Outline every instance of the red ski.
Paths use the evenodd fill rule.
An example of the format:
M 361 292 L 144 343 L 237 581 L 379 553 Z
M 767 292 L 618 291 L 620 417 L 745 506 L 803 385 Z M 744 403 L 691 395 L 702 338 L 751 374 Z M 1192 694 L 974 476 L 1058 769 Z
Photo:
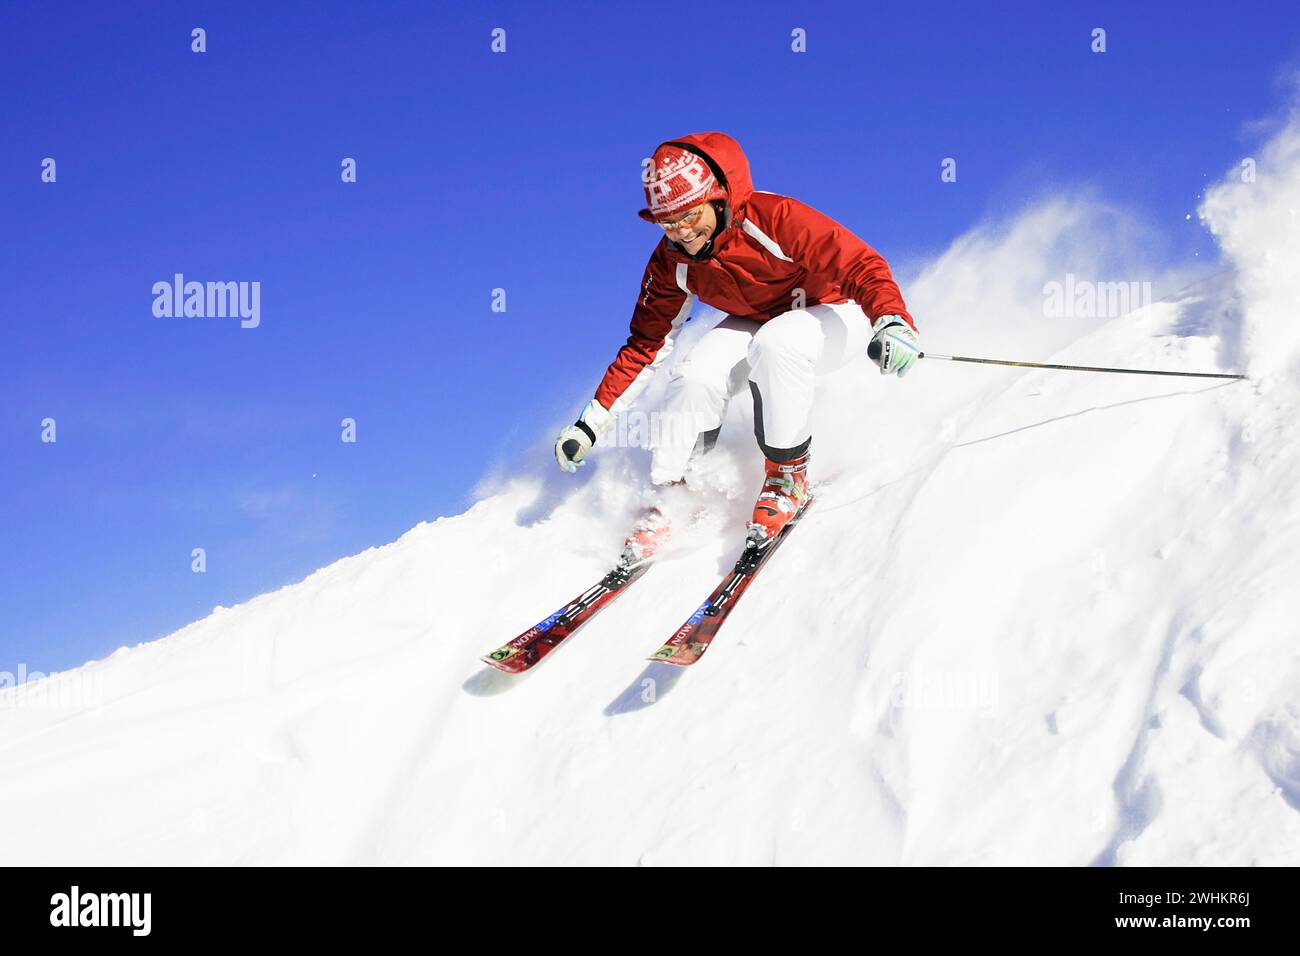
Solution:
M 551 615 L 503 646 L 481 657 L 482 661 L 505 673 L 518 674 L 529 670 L 592 618 L 649 568 L 651 562 L 646 561 L 631 568 L 617 567 L 609 572 L 597 583 Z
M 693 664 L 705 653 L 728 616 L 761 569 L 816 500 L 810 496 L 796 514 L 773 540 L 765 546 L 757 547 L 749 544 L 731 572 L 727 574 L 709 597 L 649 660 L 681 666 Z

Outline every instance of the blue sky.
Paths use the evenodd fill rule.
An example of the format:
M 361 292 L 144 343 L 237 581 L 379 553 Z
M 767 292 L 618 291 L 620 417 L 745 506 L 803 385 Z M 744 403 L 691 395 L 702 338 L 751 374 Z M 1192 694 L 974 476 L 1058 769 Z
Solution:
M 555 467 L 522 455 L 585 403 L 622 340 L 654 230 L 638 219 L 640 162 L 663 138 L 714 128 L 736 135 L 749 154 L 758 188 L 795 195 L 847 224 L 897 263 L 918 262 L 976 223 L 1059 189 L 1089 187 L 1158 224 L 1171 262 L 1215 253 L 1189 213 L 1201 189 L 1249 150 L 1251 122 L 1274 112 L 1285 95 L 1278 81 L 1300 51 L 1295 4 L 1128 3 L 882 4 L 845 3 L 583 4 L 6 4 L 0 14 L 0 272 L 4 293 L 0 335 L 0 671 L 65 669 L 295 580 L 336 558 L 392 540 L 419 521 L 464 510 L 475 482 L 493 462 Z M 151 287 L 179 272 L 196 280 L 260 282 L 261 325 L 242 330 L 237 319 L 155 318 Z M 958 182 L 940 182 L 942 158 L 958 159 Z M 1092 28 L 1107 29 L 1107 53 L 1089 51 Z M 358 182 L 340 182 L 342 158 L 357 159 Z M 190 52 L 192 28 L 207 30 L 207 52 Z M 342 418 L 357 420 L 357 442 L 340 442 Z M 57 183 L 40 182 L 43 158 L 57 160 Z M 807 30 L 807 53 L 790 51 L 793 28 Z M 491 30 L 506 29 L 506 53 L 491 53 Z M 193 548 L 206 549 L 207 573 L 191 572 Z M 40 441 L 45 418 L 56 420 L 57 443 Z M 494 288 L 506 289 L 506 312 L 491 311 Z

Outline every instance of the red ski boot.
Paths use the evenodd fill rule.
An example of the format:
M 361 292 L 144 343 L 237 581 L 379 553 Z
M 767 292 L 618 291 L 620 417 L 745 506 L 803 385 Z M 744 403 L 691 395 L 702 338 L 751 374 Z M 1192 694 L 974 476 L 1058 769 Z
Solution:
M 798 458 L 785 462 L 766 461 L 766 478 L 761 492 L 756 502 L 748 531 L 748 538 L 755 545 L 760 547 L 776 538 L 807 500 L 807 466 L 810 453 L 806 452 Z
M 650 559 L 671 537 L 672 530 L 670 520 L 656 505 L 643 513 L 634 526 L 632 532 L 625 544 L 618 564 L 626 570 L 637 566 Z

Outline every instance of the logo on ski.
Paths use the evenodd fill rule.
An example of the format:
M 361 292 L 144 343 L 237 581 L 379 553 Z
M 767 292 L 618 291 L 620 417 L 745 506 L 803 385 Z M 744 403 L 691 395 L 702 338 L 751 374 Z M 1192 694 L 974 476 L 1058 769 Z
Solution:
M 699 623 L 707 613 L 712 601 L 706 600 L 691 616 L 683 627 L 683 632 L 688 628 L 692 627 Z

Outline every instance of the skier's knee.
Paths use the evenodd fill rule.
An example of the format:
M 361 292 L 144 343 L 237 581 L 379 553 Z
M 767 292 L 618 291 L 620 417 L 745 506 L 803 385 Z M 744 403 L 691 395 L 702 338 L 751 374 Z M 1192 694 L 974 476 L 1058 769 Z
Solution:
M 777 357 L 793 359 L 806 363 L 815 361 L 814 350 L 804 330 L 793 324 L 772 321 L 762 325 L 754 335 L 749 348 L 752 363 L 756 364 L 764 357 Z
M 673 368 L 669 375 L 669 388 L 676 391 L 683 391 L 702 396 L 726 399 L 728 385 L 728 374 L 724 371 L 720 376 L 716 370 L 687 361 Z

